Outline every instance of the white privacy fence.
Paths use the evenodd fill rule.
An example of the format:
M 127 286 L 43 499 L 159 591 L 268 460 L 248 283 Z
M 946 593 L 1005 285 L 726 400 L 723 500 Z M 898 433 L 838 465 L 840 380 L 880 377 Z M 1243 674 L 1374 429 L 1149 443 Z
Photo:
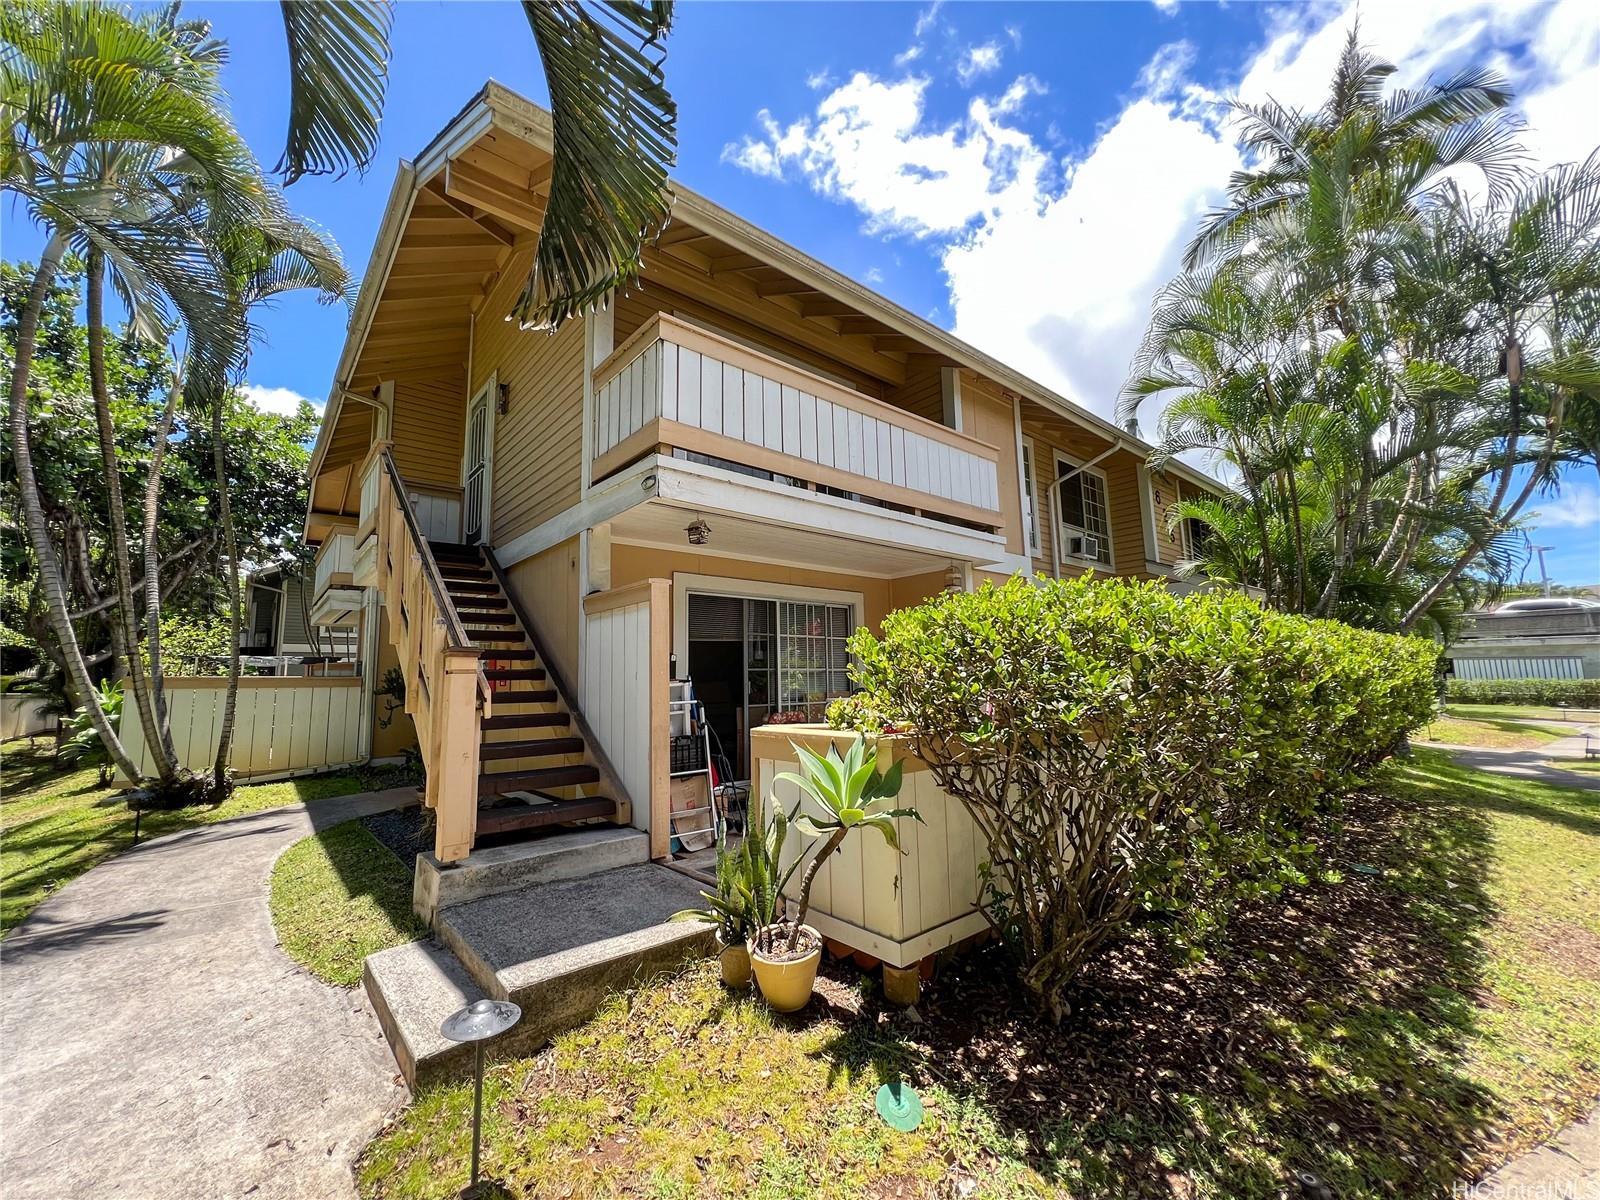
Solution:
M 663 579 L 652 579 L 584 598 L 585 633 L 579 685 L 583 715 L 632 799 L 632 824 L 651 833 L 652 857 L 664 856 L 667 847 L 668 757 L 667 719 L 670 627 L 670 583 Z
M 47 703 L 45 699 L 35 694 L 0 694 L 0 742 L 47 733 L 56 729 L 56 719 L 45 715 L 43 711 Z
M 241 677 L 229 761 L 239 778 L 279 777 L 316 772 L 354 764 L 361 760 L 362 679 L 355 677 Z M 167 678 L 165 688 L 170 727 L 180 765 L 197 772 L 211 768 L 219 742 L 227 680 L 223 678 Z M 153 772 L 154 762 L 130 695 L 122 714 L 121 736 L 132 760 L 145 775 Z

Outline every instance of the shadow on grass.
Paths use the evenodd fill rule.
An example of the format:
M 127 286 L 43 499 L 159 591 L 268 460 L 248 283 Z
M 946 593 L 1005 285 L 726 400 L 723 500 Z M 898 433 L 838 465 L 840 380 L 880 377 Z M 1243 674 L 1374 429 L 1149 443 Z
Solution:
M 1493 913 L 1484 889 L 1490 850 L 1487 820 L 1469 806 L 1417 805 L 1365 794 L 1351 801 L 1336 859 L 1347 869 L 1345 883 L 1313 886 L 1240 915 L 1225 949 L 1201 964 L 1177 967 L 1144 936 L 1134 937 L 1098 960 L 1079 981 L 1071 1015 L 1059 1029 L 1040 1019 L 1014 986 L 1002 951 L 992 949 L 956 963 L 925 996 L 920 1025 L 897 1019 L 879 1025 L 871 1006 L 822 1052 L 838 1066 L 921 1087 L 936 1085 L 988 1112 L 1027 1164 L 1074 1195 L 1116 1197 L 1209 1196 L 1245 1200 L 1295 1194 L 1294 1174 L 1311 1172 L 1341 1197 L 1449 1195 L 1496 1114 L 1492 1098 L 1460 1069 L 1463 1039 L 1473 1031 L 1482 962 L 1480 934 Z M 1356 864 L 1378 867 L 1380 878 L 1349 871 Z

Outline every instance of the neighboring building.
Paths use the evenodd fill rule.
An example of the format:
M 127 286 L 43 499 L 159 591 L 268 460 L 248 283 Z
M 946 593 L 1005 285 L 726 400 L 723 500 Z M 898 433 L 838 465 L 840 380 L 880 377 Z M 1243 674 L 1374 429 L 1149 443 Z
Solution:
M 1448 653 L 1454 676 L 1463 680 L 1539 679 L 1600 679 L 1600 600 L 1552 597 L 1515 600 L 1492 610 L 1470 614 L 1467 627 Z
M 305 660 L 310 660 L 314 672 L 328 663 L 349 663 L 355 658 L 356 640 L 353 631 L 319 626 L 312 621 L 316 581 L 305 572 L 282 564 L 253 571 L 247 579 L 241 649 L 248 666 L 278 674 L 299 675 L 307 673 Z
M 848 690 L 846 634 L 942 590 L 1020 575 L 1172 576 L 1190 531 L 1166 527 L 1169 507 L 1219 486 L 1181 463 L 1149 471 L 1150 445 L 677 184 L 671 225 L 646 252 L 643 279 L 607 307 L 548 336 L 506 319 L 528 275 L 550 185 L 552 140 L 549 114 L 492 82 L 395 180 L 340 359 L 311 465 L 306 539 L 318 548 L 312 619 L 359 635 L 367 694 L 398 667 L 427 768 L 440 859 L 460 859 L 481 833 L 600 817 L 649 831 L 653 855 L 667 854 L 669 662 L 691 677 L 736 775 L 747 774 L 749 731 L 775 713 L 819 718 L 828 700 Z M 395 752 L 369 727 L 370 753 Z

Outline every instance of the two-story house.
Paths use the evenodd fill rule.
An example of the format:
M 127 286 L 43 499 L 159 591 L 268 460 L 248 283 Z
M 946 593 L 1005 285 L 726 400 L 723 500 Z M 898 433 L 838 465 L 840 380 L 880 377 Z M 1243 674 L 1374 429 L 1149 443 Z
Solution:
M 1167 507 L 1217 485 L 1183 466 L 1147 471 L 1149 445 L 692 192 L 675 186 L 672 222 L 647 253 L 639 286 L 551 335 L 506 319 L 529 272 L 549 187 L 552 141 L 549 114 L 492 82 L 396 177 L 337 368 L 312 463 L 306 537 L 320 548 L 313 619 L 359 631 L 367 690 L 398 664 L 426 766 L 440 861 L 461 860 L 483 834 L 600 819 L 648 830 L 652 855 L 667 854 L 669 678 L 690 677 L 735 773 L 746 770 L 747 734 L 776 711 L 819 717 L 828 700 L 848 690 L 846 635 L 942 590 L 1015 575 L 1167 575 L 1183 555 L 1182 530 L 1168 532 Z M 369 754 L 394 753 L 393 729 L 369 734 Z

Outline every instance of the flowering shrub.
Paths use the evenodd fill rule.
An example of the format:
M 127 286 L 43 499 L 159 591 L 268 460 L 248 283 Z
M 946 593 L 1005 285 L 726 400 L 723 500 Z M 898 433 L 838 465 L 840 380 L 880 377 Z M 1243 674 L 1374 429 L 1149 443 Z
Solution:
M 1222 924 L 1233 905 L 1302 879 L 1315 860 L 1315 830 L 1333 801 L 1432 716 L 1437 651 L 1432 643 L 1275 613 L 1234 592 L 1177 597 L 1156 583 L 1085 579 L 1036 585 L 1018 577 L 999 588 L 942 596 L 886 617 L 880 637 L 860 629 L 851 642 L 861 694 L 829 712 L 837 725 L 904 727 L 941 787 L 961 800 L 988 837 L 991 857 L 983 905 L 994 927 L 1018 950 L 1023 982 L 1058 1020 L 1066 1010 L 1066 990 L 1084 961 L 1138 918 L 1156 916 L 1180 944 L 1193 950 Z

